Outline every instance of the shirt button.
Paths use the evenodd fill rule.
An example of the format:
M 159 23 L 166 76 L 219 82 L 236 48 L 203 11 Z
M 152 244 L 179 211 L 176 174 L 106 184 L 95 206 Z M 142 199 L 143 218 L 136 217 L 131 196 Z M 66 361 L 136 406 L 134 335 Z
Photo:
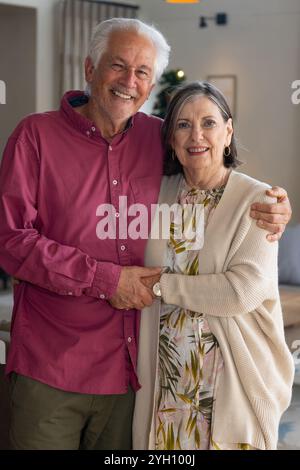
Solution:
M 117 185 L 118 183 L 118 181 L 116 180 L 114 180 L 112 181 L 113 185 Z
M 120 247 L 121 251 L 125 251 L 126 250 L 126 246 L 125 245 L 121 245 Z
M 111 151 L 112 150 L 112 146 L 110 144 L 109 146 L 109 150 Z
M 100 294 L 100 296 L 98 296 L 102 299 L 105 299 L 105 295 L 104 294 Z
M 73 293 L 72 292 L 68 292 L 68 295 L 73 295 Z
M 127 339 L 128 343 L 131 343 L 132 339 L 133 338 L 129 337 Z
M 91 127 L 91 129 L 94 133 L 96 130 L 96 129 L 93 125 L 93 127 Z
M 116 212 L 115 215 L 116 219 L 117 218 L 120 216 L 119 212 Z

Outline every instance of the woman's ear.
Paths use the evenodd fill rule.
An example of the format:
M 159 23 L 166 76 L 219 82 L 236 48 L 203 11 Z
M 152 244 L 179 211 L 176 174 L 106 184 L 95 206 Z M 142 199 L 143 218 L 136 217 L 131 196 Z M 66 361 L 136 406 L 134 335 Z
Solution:
M 173 134 L 170 139 L 169 141 L 169 145 L 174 152 L 174 147 L 175 143 L 174 134 Z
M 226 146 L 230 146 L 232 138 L 233 132 L 233 123 L 231 118 L 230 117 L 226 123 L 227 133 L 226 142 Z

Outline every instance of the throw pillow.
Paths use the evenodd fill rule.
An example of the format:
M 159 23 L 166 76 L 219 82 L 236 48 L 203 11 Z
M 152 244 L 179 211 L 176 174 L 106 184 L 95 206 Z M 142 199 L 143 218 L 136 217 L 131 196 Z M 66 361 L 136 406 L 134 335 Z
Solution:
M 279 257 L 278 261 L 279 271 L 279 283 L 284 284 L 289 284 L 300 285 L 300 224 L 291 227 L 287 227 L 279 243 Z

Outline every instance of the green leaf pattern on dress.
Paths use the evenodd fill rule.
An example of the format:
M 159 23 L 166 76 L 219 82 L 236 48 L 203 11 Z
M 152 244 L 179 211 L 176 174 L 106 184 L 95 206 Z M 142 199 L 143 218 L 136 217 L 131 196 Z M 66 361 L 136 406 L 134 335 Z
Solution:
M 219 375 L 224 366 L 218 342 L 211 332 L 207 321 L 200 311 L 194 312 L 173 305 L 161 304 L 158 376 L 156 394 L 156 449 L 160 450 L 227 449 L 248 449 L 252 447 L 247 444 L 220 444 L 213 441 L 211 434 L 214 411 L 214 399 Z M 199 260 L 201 263 L 201 250 L 192 250 L 190 244 L 191 240 L 175 239 L 174 234 L 178 233 L 178 228 L 184 233 L 183 227 L 179 227 L 171 220 L 170 229 L 170 238 L 165 256 L 165 266 L 169 266 L 170 272 L 196 276 L 199 272 Z M 204 204 L 204 231 L 223 194 L 224 187 L 213 190 L 206 190 L 190 189 L 185 185 L 179 193 L 178 203 L 183 207 L 187 204 Z M 190 223 L 195 224 L 193 219 Z

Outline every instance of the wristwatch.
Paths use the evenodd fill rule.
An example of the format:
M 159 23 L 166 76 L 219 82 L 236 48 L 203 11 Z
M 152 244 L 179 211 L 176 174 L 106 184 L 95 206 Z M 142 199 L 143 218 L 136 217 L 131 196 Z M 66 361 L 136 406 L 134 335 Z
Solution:
M 161 297 L 162 295 L 161 289 L 161 285 L 160 282 L 156 282 L 153 286 L 152 288 L 153 292 L 156 297 Z

